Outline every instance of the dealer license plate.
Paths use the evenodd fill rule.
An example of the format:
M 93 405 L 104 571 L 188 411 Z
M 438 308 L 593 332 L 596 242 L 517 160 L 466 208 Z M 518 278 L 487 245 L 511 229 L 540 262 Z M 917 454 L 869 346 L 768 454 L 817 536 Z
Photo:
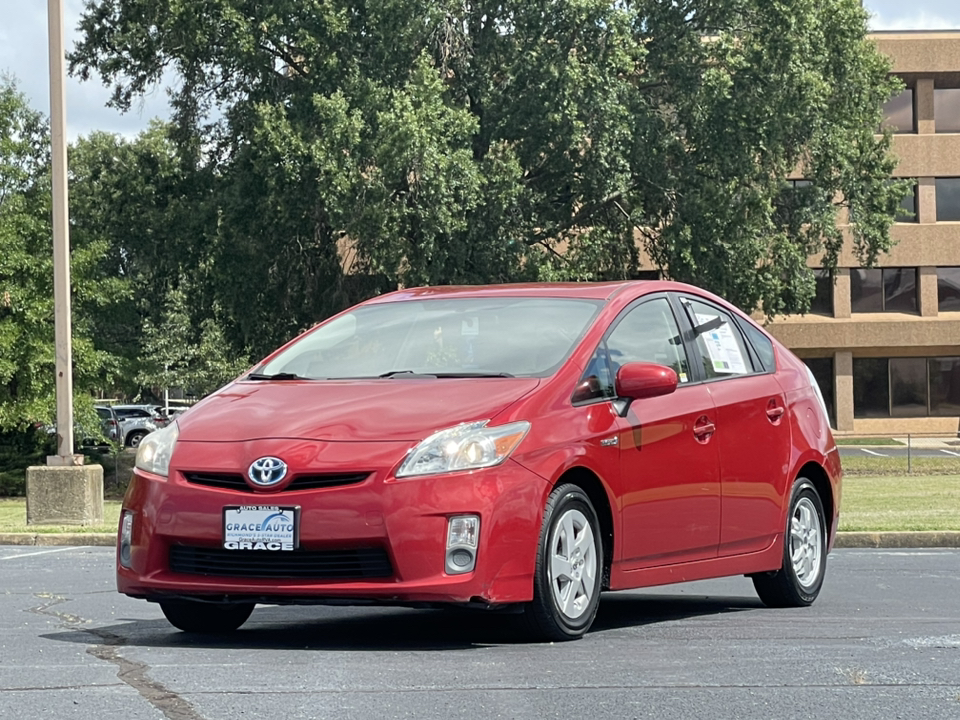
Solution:
M 251 506 L 228 506 L 223 508 L 223 548 L 230 550 L 250 550 L 291 551 L 297 548 L 299 543 L 299 523 L 300 507 L 288 507 L 261 505 Z

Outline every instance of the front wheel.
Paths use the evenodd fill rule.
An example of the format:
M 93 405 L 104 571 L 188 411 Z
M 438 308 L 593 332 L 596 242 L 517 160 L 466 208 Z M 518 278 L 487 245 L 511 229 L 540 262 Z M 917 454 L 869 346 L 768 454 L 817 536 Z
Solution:
M 588 496 L 577 485 L 565 484 L 556 488 L 550 495 L 546 504 L 539 542 L 534 577 L 534 599 L 525 607 L 525 615 L 531 629 L 538 638 L 559 641 L 577 639 L 589 629 L 595 617 L 599 602 L 603 569 L 603 549 L 597 515 Z
M 776 572 L 753 575 L 754 586 L 762 602 L 769 607 L 799 607 L 811 605 L 817 597 L 822 586 L 826 567 L 826 527 L 822 502 L 813 484 L 805 478 L 797 478 L 791 497 L 784 541 L 783 562 L 781 568 Z
M 163 614 L 172 625 L 185 632 L 211 634 L 231 632 L 238 629 L 251 616 L 255 603 L 225 603 L 184 600 L 170 600 L 159 602 Z

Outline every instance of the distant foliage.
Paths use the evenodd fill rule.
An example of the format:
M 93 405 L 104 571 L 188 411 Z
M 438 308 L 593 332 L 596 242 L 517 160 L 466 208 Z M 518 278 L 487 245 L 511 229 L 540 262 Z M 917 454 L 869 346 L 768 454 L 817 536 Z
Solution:
M 481 283 L 541 279 L 613 279 L 633 276 L 642 247 L 667 276 L 709 287 L 749 310 L 761 307 L 769 314 L 806 310 L 815 288 L 807 257 L 823 252 L 823 266 L 835 265 L 843 240 L 835 224 L 837 209 L 849 205 L 857 214 L 851 242 L 867 264 L 891 246 L 888 230 L 904 187 L 886 182 L 893 167 L 888 137 L 875 137 L 883 103 L 896 88 L 888 63 L 865 37 L 867 14 L 856 0 L 740 0 L 610 3 L 605 0 L 513 1 L 490 4 L 416 0 L 383 3 L 220 0 L 198 12 L 195 3 L 142 0 L 90 0 L 81 21 L 82 38 L 70 60 L 80 77 L 98 76 L 114 88 L 113 103 L 125 109 L 173 68 L 181 79 L 172 91 L 178 147 L 195 151 L 199 167 L 210 170 L 217 226 L 205 239 L 208 274 L 203 291 L 219 303 L 230 343 L 261 351 L 353 299 L 343 271 L 384 278 L 377 291 L 399 284 Z M 798 167 L 814 190 L 791 196 L 784 191 L 784 178 Z
M 90 421 L 91 397 L 144 397 L 173 383 L 202 394 L 298 333 L 351 303 L 404 285 L 632 278 L 644 252 L 667 276 L 713 289 L 749 311 L 760 307 L 769 315 L 806 310 L 815 288 L 808 257 L 833 267 L 845 240 L 836 224 L 838 210 L 853 210 L 848 241 L 868 265 L 890 248 L 889 228 L 904 187 L 888 180 L 894 164 L 888 135 L 875 135 L 883 103 L 898 87 L 887 62 L 866 38 L 866 13 L 855 0 L 737 0 L 613 3 L 598 0 L 514 1 L 484 5 L 418 0 L 366 4 L 341 0 L 219 0 L 215 3 L 89 0 L 81 20 L 81 39 L 71 56 L 72 72 L 111 84 L 115 106 L 128 109 L 140 95 L 172 76 L 173 123 L 154 125 L 134 139 L 97 132 L 78 140 L 70 151 L 75 383 L 78 406 Z M 0 80 L 0 430 L 53 420 L 54 366 L 48 131 L 10 79 Z M 788 175 L 812 181 L 806 188 L 786 189 Z
M 21 496 L 25 494 L 26 468 L 33 465 L 44 465 L 46 456 L 56 452 L 52 439 L 43 431 L 31 426 L 17 430 L 0 430 L 0 497 L 11 496 Z
M 55 367 L 51 197 L 49 170 L 49 138 L 46 123 L 38 113 L 30 109 L 11 79 L 0 79 L 0 430 L 19 432 L 37 422 L 53 422 Z M 80 236 L 73 242 L 71 267 L 74 304 L 73 341 L 73 368 L 78 414 L 93 413 L 88 393 L 100 385 L 104 368 L 114 363 L 108 352 L 97 345 L 87 321 L 87 312 L 109 312 L 123 297 L 123 280 L 103 272 L 99 261 L 106 247 L 100 238 Z

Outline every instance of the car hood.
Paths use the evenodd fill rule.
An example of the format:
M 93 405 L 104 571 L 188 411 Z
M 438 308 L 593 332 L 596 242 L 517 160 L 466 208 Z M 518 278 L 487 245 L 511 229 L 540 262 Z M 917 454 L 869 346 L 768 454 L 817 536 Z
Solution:
M 492 418 L 509 405 L 535 389 L 540 382 L 538 378 L 395 379 L 348 381 L 237 381 L 204 400 L 178 420 L 181 441 L 226 442 L 273 438 L 308 439 L 334 441 L 418 441 L 436 431 L 459 423 Z

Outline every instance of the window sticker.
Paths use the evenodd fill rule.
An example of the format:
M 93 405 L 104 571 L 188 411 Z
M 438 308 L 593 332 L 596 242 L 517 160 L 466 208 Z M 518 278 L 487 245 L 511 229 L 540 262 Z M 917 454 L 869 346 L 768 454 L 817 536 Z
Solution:
M 723 374 L 747 374 L 747 367 L 740 349 L 729 323 L 725 322 L 717 328 L 701 334 L 715 372 Z M 703 325 L 715 320 L 719 316 L 696 313 L 697 323 Z

